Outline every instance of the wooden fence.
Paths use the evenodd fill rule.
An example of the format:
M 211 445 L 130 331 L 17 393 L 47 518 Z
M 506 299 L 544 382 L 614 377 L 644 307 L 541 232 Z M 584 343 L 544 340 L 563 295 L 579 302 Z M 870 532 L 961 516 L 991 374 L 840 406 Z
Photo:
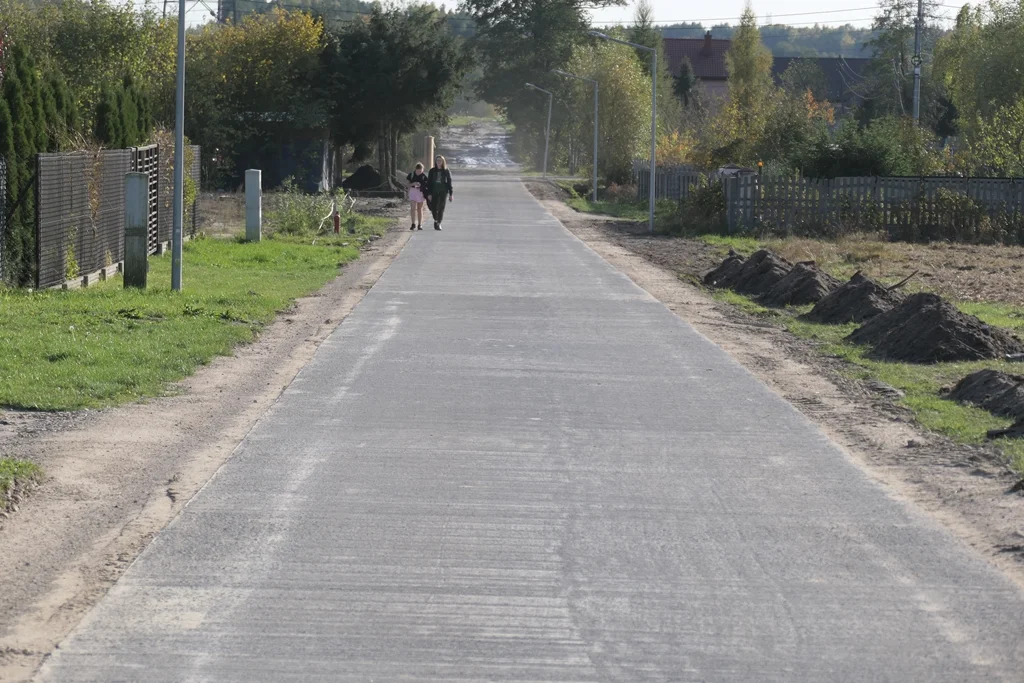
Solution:
M 899 238 L 923 237 L 964 240 L 976 237 L 979 230 L 990 230 L 992 220 L 1002 221 L 998 229 L 1017 231 L 1024 209 L 1024 178 L 894 177 L 859 177 L 828 179 L 793 178 L 751 175 L 724 179 L 725 213 L 730 232 L 758 230 L 787 233 L 798 231 L 818 232 L 869 228 L 887 231 Z
M 688 197 L 693 188 L 698 187 L 702 175 L 695 169 L 687 166 L 658 166 L 655 175 L 655 193 L 656 199 L 664 199 L 682 201 Z M 634 161 L 632 168 L 633 183 L 637 188 L 637 200 L 647 200 L 649 196 L 649 181 L 650 177 L 649 162 L 645 161 Z

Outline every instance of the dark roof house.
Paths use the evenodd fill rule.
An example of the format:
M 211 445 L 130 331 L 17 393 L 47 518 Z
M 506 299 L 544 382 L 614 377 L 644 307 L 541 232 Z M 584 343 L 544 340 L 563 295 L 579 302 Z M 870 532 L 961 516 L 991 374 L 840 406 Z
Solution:
M 858 84 L 862 79 L 865 70 L 871 59 L 865 58 L 847 58 L 841 57 L 831 58 L 774 57 L 772 74 L 777 84 L 781 82 L 781 76 L 793 63 L 805 59 L 815 62 L 824 75 L 829 101 L 846 106 L 854 106 L 860 99 Z
M 684 58 L 688 58 L 693 68 L 694 74 L 697 78 L 703 81 L 726 81 L 728 76 L 726 65 L 725 55 L 732 41 L 725 39 L 713 39 L 710 31 L 701 39 L 677 38 L 667 38 L 663 39 L 665 55 L 672 75 L 678 75 Z

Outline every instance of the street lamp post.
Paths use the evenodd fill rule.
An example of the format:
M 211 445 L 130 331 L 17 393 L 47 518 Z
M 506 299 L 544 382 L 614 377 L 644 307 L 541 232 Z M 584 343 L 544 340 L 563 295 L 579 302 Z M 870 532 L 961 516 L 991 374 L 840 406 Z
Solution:
M 552 72 L 562 76 L 592 83 L 594 87 L 594 111 L 593 134 L 593 202 L 598 202 L 598 140 L 599 84 L 597 80 L 582 77 L 557 69 Z
M 186 0 L 179 0 L 177 62 L 176 107 L 173 186 L 171 287 L 173 291 L 181 291 L 182 287 L 183 193 L 184 179 L 184 108 L 185 60 Z
M 649 232 L 654 233 L 655 203 L 656 155 L 657 107 L 657 95 L 656 91 L 657 77 L 657 49 L 618 39 L 597 31 L 589 31 L 591 36 L 630 46 L 636 49 L 652 53 L 652 109 L 649 190 Z
M 538 87 L 530 83 L 525 83 L 526 87 L 544 93 L 548 96 L 548 105 L 547 124 L 545 134 L 545 148 L 543 166 L 543 176 L 546 177 L 548 157 L 550 131 L 552 107 L 553 97 L 553 93 L 547 90 Z

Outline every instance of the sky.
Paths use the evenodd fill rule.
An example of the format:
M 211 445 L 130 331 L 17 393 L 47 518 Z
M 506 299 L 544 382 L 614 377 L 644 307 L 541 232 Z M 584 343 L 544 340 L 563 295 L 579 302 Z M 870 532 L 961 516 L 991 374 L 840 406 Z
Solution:
M 812 26 L 816 23 L 827 25 L 840 25 L 848 23 L 861 27 L 869 27 L 877 8 L 877 0 L 753 0 L 753 9 L 762 23 L 771 20 L 775 22 L 799 26 Z M 655 20 L 659 23 L 676 23 L 693 21 L 708 25 L 723 23 L 736 24 L 748 0 L 721 0 L 699 3 L 676 0 L 651 0 L 654 7 Z M 628 0 L 627 6 L 590 11 L 595 25 L 605 26 L 631 22 L 636 0 Z M 216 0 L 187 0 L 189 25 L 209 21 L 211 12 L 204 5 L 216 10 Z M 952 21 L 961 5 L 957 0 L 941 0 L 939 11 Z M 177 0 L 168 0 L 169 12 L 176 12 Z M 163 8 L 163 0 L 148 0 L 159 8 Z M 457 0 L 449 0 L 443 3 L 450 7 L 457 4 Z M 147 0 L 132 0 L 140 5 Z M 442 0 L 434 0 L 436 4 L 442 4 Z
M 850 24 L 865 27 L 870 26 L 877 7 L 877 0 L 842 0 L 827 2 L 820 0 L 753 0 L 752 7 L 762 23 L 772 19 L 775 23 L 810 26 L 816 23 L 828 25 Z M 651 0 L 654 8 L 655 22 L 662 23 L 698 22 L 707 25 L 722 23 L 736 24 L 741 15 L 747 0 L 717 0 L 713 2 L 695 3 L 676 0 Z M 594 24 L 609 25 L 616 23 L 629 23 L 632 19 L 635 3 L 631 0 L 628 6 L 591 11 Z M 952 0 L 941 0 L 943 4 L 938 11 L 952 19 L 962 4 Z

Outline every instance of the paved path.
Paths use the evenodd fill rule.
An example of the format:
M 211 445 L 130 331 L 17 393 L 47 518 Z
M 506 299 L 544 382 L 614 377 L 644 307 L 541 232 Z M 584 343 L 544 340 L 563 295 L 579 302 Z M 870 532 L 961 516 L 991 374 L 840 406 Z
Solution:
M 49 681 L 738 681 L 1019 681 L 1024 660 L 1022 592 L 929 520 L 890 498 L 799 413 L 570 235 L 515 182 L 500 177 L 462 181 L 444 233 L 418 233 L 386 274 L 327 342 L 218 475 L 156 540 L 44 667 Z

